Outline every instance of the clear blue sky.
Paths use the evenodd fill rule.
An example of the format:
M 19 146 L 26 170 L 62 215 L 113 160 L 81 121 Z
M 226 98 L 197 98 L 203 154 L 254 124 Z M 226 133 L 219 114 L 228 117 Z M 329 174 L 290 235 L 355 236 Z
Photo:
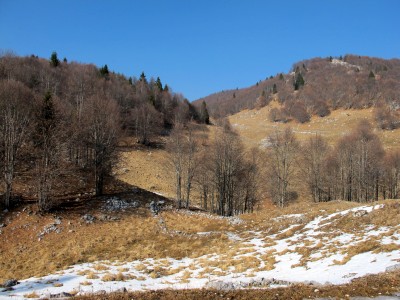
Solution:
M 338 56 L 350 53 L 388 58 L 400 58 L 400 0 L 345 0 L 328 1 L 322 0 L 273 1 L 261 0 L 143 0 L 139 1 L 81 0 L 0 0 L 0 49 L 13 51 L 20 56 L 34 54 L 48 59 L 54 50 L 61 59 L 65 57 L 70 61 L 93 63 L 99 66 L 106 64 L 112 71 L 138 77 L 143 70 L 148 78 L 158 76 L 176 92 L 180 92 L 191 100 L 222 90 L 249 86 L 266 77 L 281 72 L 287 72 L 296 61 L 314 57 Z

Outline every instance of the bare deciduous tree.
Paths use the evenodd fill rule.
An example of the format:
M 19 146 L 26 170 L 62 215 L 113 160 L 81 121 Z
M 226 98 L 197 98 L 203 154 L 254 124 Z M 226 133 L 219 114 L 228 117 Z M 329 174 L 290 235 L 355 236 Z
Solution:
M 116 149 L 120 131 L 119 122 L 119 111 L 116 102 L 105 95 L 96 94 L 85 101 L 84 112 L 84 119 L 83 123 L 86 129 L 85 137 L 87 145 L 91 151 L 92 164 L 94 172 L 95 184 L 95 194 L 100 196 L 103 192 L 105 175 L 110 174 L 116 156 Z
M 186 208 L 188 208 L 190 204 L 190 195 L 192 188 L 193 182 L 199 162 L 198 157 L 198 143 L 194 135 L 193 129 L 190 124 L 185 125 L 177 123 L 171 133 L 167 145 L 167 149 L 169 153 L 169 160 L 174 170 L 175 176 L 176 198 L 179 208 L 181 208 L 184 199 Z M 182 189 L 184 193 L 182 197 Z
M 268 172 L 268 178 L 267 180 L 271 197 L 274 203 L 282 207 L 295 198 L 296 194 L 291 189 L 292 182 L 296 169 L 296 161 L 298 157 L 299 146 L 300 146 L 291 129 L 289 128 L 283 132 L 277 131 L 269 137 L 270 149 L 269 149 Z
M 330 196 L 327 184 L 326 161 L 329 153 L 329 148 L 327 143 L 319 134 L 308 139 L 302 148 L 302 162 L 301 169 L 303 174 L 305 174 L 306 181 L 312 196 L 314 202 L 328 201 Z
M 15 167 L 18 161 L 18 153 L 21 146 L 25 140 L 31 118 L 32 117 L 31 106 L 29 102 L 33 100 L 33 94 L 22 84 L 13 80 L 2 81 L 0 83 L 0 153 L 2 160 L 1 164 L 4 177 L 5 187 L 4 204 L 7 209 L 10 205 L 10 201 L 13 185 L 15 171 Z

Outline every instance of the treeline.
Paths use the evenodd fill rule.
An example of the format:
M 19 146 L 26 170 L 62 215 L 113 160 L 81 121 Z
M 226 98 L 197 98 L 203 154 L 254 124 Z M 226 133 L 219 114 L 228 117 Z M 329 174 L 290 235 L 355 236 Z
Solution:
M 4 186 L 4 206 L 9 207 L 13 198 L 13 189 L 16 182 L 21 186 L 30 181 L 30 186 L 20 189 L 19 196 L 34 197 L 42 210 L 50 209 L 57 195 L 57 186 L 66 194 L 69 187 L 73 191 L 74 185 L 68 186 L 68 182 L 76 181 L 82 183 L 87 190 L 99 195 L 103 193 L 105 179 L 109 174 L 117 159 L 117 146 L 122 135 L 134 136 L 139 143 L 148 144 L 157 136 L 170 129 L 175 122 L 186 123 L 190 121 L 209 123 L 208 111 L 205 103 L 198 109 L 189 103 L 182 95 L 173 93 L 167 85 L 162 85 L 160 78 L 148 80 L 143 72 L 138 79 L 110 72 L 107 65 L 100 68 L 95 66 L 75 63 L 68 63 L 66 59 L 60 61 L 54 51 L 48 61 L 34 56 L 26 57 L 18 57 L 8 54 L 0 57 L 0 158 L 1 180 Z M 33 179 L 27 182 L 28 177 Z
M 296 200 L 301 193 L 315 202 L 323 202 L 335 200 L 342 200 L 360 202 L 369 202 L 387 198 L 395 199 L 400 197 L 399 185 L 400 175 L 400 151 L 396 150 L 385 151 L 380 140 L 367 121 L 361 121 L 351 133 L 342 137 L 332 148 L 324 138 L 318 135 L 313 136 L 301 144 L 291 129 L 276 131 L 268 137 L 267 147 L 264 151 L 253 149 L 246 152 L 239 137 L 231 127 L 227 120 L 223 119 L 217 128 L 215 135 L 208 138 L 208 133 L 202 128 L 196 128 L 189 124 L 185 125 L 178 124 L 173 130 L 168 140 L 167 147 L 171 169 L 174 175 L 176 191 L 176 198 L 179 207 L 190 207 L 193 190 L 202 208 L 224 216 L 230 216 L 252 211 L 265 194 L 278 206 L 283 207 Z
M 308 139 L 305 143 L 301 144 L 297 141 L 292 131 L 278 132 L 270 137 L 268 168 L 268 179 L 270 195 L 275 203 L 283 206 L 296 198 L 298 194 L 294 187 L 302 183 L 306 184 L 310 195 L 315 202 L 319 202 L 335 200 L 343 200 L 361 202 L 376 201 L 380 199 L 396 199 L 400 196 L 398 188 L 400 173 L 400 152 L 396 150 L 385 151 L 379 138 L 373 131 L 370 124 L 366 121 L 361 121 L 357 127 L 349 134 L 342 137 L 334 147 L 330 147 L 325 139 L 320 136 L 316 135 Z
M 248 88 L 225 91 L 200 99 L 199 103 L 205 100 L 213 116 L 225 116 L 246 109 L 261 108 L 273 100 L 277 100 L 281 105 L 281 109 L 275 109 L 270 116 L 270 120 L 278 122 L 287 122 L 294 120 L 303 123 L 308 121 L 312 115 L 327 116 L 331 111 L 339 108 L 350 109 L 356 109 L 372 107 L 378 108 L 377 118 L 383 128 L 392 128 L 400 124 L 397 111 L 400 107 L 400 91 L 398 87 L 400 83 L 400 60 L 396 59 L 387 60 L 362 56 L 351 55 L 335 58 L 331 57 L 306 60 L 296 63 L 288 74 L 281 73 L 258 82 L 253 86 Z

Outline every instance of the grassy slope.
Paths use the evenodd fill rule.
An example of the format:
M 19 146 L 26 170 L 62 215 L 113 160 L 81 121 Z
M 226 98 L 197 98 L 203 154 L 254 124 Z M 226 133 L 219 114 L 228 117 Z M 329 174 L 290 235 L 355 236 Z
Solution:
M 285 124 L 279 123 L 273 123 L 268 120 L 268 115 L 271 108 L 278 105 L 274 103 L 259 110 L 245 110 L 229 117 L 231 124 L 239 133 L 242 137 L 244 142 L 247 146 L 254 147 L 260 146 L 265 138 L 276 130 L 280 130 L 289 127 L 291 127 L 300 141 L 304 141 L 313 134 L 318 134 L 327 139 L 330 144 L 334 145 L 339 138 L 348 133 L 362 120 L 368 120 L 376 129 L 376 123 L 373 117 L 373 109 L 353 110 L 346 110 L 340 109 L 332 112 L 329 116 L 322 118 L 313 116 L 310 122 L 302 124 L 295 122 L 290 122 Z M 400 148 L 400 143 L 399 137 L 400 133 L 400 129 L 390 131 L 386 131 L 375 129 L 376 133 L 378 134 L 386 148 Z

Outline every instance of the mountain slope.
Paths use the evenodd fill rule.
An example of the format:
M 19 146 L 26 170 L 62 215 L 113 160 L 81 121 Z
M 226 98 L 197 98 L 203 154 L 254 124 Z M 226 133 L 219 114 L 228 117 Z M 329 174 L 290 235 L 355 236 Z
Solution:
M 222 116 L 235 113 L 246 108 L 250 109 L 254 107 L 258 98 L 262 95 L 265 99 L 265 104 L 274 99 L 278 99 L 280 103 L 285 105 L 289 112 L 294 105 L 301 106 L 310 114 L 320 114 L 321 106 L 327 105 L 330 110 L 341 108 L 364 108 L 381 104 L 396 108 L 400 107 L 400 59 L 394 59 L 388 60 L 363 56 L 347 55 L 342 58 L 316 58 L 295 63 L 291 71 L 286 74 L 279 74 L 261 81 L 250 87 L 241 89 L 224 91 L 196 100 L 197 106 L 204 100 L 214 116 Z

